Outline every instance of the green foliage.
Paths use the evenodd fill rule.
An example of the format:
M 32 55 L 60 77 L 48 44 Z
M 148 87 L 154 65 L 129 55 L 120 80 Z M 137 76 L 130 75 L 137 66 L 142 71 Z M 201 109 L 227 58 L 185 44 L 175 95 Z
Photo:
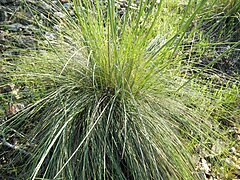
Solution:
M 196 70 L 191 62 L 183 62 L 186 53 L 180 54 L 183 46 L 183 40 L 193 20 L 207 1 L 203 0 L 193 6 L 191 2 L 183 6 L 180 22 L 177 28 L 173 28 L 166 37 L 159 35 L 161 16 L 164 11 L 165 4 L 140 0 L 137 11 L 127 6 L 123 14 L 119 13 L 113 0 L 92 2 L 85 0 L 81 1 L 73 0 L 74 18 L 66 11 L 65 18 L 57 17 L 52 17 L 51 21 L 58 25 L 57 29 L 38 24 L 43 36 L 49 32 L 53 34 L 52 38 L 40 39 L 38 49 L 34 50 L 22 50 L 13 63 L 3 59 L 2 63 L 7 72 L 10 82 L 24 84 L 35 89 L 42 88 L 37 101 L 6 121 L 1 124 L 2 134 L 6 136 L 14 130 L 21 134 L 20 140 L 22 144 L 33 144 L 28 150 L 31 155 L 26 158 L 26 162 L 22 171 L 22 178 L 39 179 L 53 179 L 57 178 L 72 179 L 202 179 L 201 175 L 194 170 L 195 166 L 191 159 L 192 147 L 187 146 L 193 142 L 201 145 L 210 151 L 206 144 L 214 144 L 217 139 L 225 139 L 217 132 L 219 124 L 215 119 L 210 118 L 212 112 L 223 107 L 223 102 L 230 102 L 228 95 L 223 93 L 225 101 L 214 99 L 220 91 L 211 91 L 211 85 L 210 81 L 198 78 L 211 66 L 207 66 L 190 77 L 184 73 Z M 235 101 L 237 96 L 229 92 L 229 96 Z M 234 86 L 233 91 L 238 91 L 238 87 Z M 207 75 L 213 74 L 208 71 Z

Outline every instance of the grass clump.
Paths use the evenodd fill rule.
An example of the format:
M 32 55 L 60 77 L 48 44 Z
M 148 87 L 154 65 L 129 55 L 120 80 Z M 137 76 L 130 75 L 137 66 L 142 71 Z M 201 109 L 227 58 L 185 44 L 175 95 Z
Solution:
M 15 84 L 30 85 L 34 88 L 34 84 L 43 87 L 44 93 L 40 99 L 17 114 L 1 124 L 2 135 L 6 136 L 13 131 L 18 133 L 21 144 L 30 144 L 26 157 L 26 162 L 23 166 L 22 177 L 33 179 L 53 179 L 57 178 L 72 179 L 202 179 L 201 175 L 195 171 L 194 164 L 191 159 L 191 148 L 186 147 L 189 142 L 194 141 L 205 146 L 201 140 L 213 144 L 216 138 L 223 138 L 217 131 L 218 124 L 212 128 L 215 123 L 205 112 L 210 112 L 208 108 L 202 106 L 199 102 L 193 102 L 192 97 L 201 99 L 209 103 L 215 95 L 210 92 L 203 95 L 199 89 L 198 80 L 187 83 L 192 79 L 183 75 L 182 65 L 176 55 L 185 34 L 195 16 L 205 4 L 204 0 L 195 5 L 195 10 L 188 16 L 189 11 L 186 10 L 177 33 L 166 39 L 161 37 L 156 30 L 158 19 L 162 9 L 162 1 L 156 2 L 140 1 L 137 10 L 127 6 L 123 14 L 117 9 L 113 0 L 103 1 L 81 1 L 73 0 L 74 18 L 66 10 L 63 18 L 56 15 L 50 20 L 58 25 L 53 28 L 38 24 L 43 34 L 48 35 L 45 40 L 39 40 L 38 49 L 34 50 L 22 50 L 14 61 L 1 61 L 10 81 Z M 192 7 L 191 1 L 186 5 L 186 9 Z M 201 82 L 207 86 L 206 80 Z

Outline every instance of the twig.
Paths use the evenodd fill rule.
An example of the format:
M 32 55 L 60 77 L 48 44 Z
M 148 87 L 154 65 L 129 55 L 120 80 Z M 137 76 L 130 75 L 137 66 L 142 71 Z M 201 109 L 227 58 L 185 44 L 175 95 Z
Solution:
M 31 155 L 31 154 L 23 149 L 22 149 L 18 146 L 12 144 L 6 141 L 5 138 L 0 137 L 0 141 L 2 141 L 2 144 L 12 149 L 17 150 L 21 152 L 26 155 Z

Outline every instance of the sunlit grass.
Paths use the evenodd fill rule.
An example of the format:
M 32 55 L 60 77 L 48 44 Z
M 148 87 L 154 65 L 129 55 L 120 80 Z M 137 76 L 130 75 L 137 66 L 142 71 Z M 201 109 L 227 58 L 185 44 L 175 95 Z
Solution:
M 184 61 L 186 53 L 182 49 L 185 45 L 183 40 L 193 20 L 205 4 L 204 0 L 194 5 L 190 2 L 184 4 L 179 23 L 174 24 L 172 28 L 161 18 L 167 5 L 161 3 L 150 3 L 141 0 L 137 10 L 126 7 L 124 15 L 119 14 L 112 0 L 107 2 L 97 1 L 93 4 L 89 1 L 74 1 L 75 18 L 66 13 L 65 18 L 53 17 L 52 21 L 58 25 L 57 29 L 38 24 L 44 36 L 47 30 L 54 36 L 39 41 L 37 50 L 22 50 L 14 61 L 1 61 L 11 82 L 22 85 L 35 84 L 44 88 L 44 95 L 37 101 L 6 121 L 1 125 L 2 133 L 6 135 L 13 130 L 21 133 L 21 144 L 35 144 L 27 150 L 32 154 L 27 159 L 22 172 L 24 178 L 37 179 L 53 179 L 57 178 L 72 179 L 202 179 L 201 175 L 194 169 L 196 165 L 191 159 L 196 143 L 211 152 L 209 145 L 215 144 L 217 140 L 226 138 L 218 132 L 219 125 L 218 118 L 212 118 L 212 113 L 219 109 L 224 113 L 224 105 L 231 101 L 229 97 L 220 90 L 212 91 L 211 81 L 200 79 L 200 75 L 210 76 L 216 72 L 205 71 L 210 68 L 211 64 L 202 69 L 198 69 L 192 65 L 196 62 Z M 236 96 L 229 90 L 229 96 L 236 102 Z M 159 32 L 164 22 L 166 26 L 161 33 Z M 239 86 L 234 86 L 232 91 L 238 91 Z M 224 98 L 218 98 L 220 93 Z M 26 129 L 27 124 L 32 128 Z

